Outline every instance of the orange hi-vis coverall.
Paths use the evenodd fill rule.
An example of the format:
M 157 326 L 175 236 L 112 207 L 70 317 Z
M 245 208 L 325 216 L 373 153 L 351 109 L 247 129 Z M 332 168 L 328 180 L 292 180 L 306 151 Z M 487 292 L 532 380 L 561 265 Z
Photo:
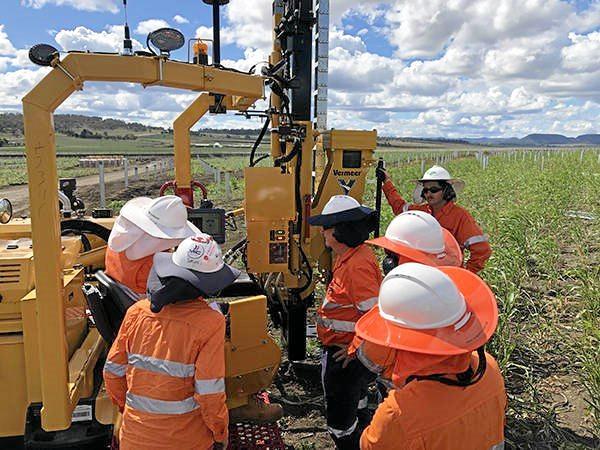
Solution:
M 351 249 L 335 259 L 333 270 L 333 277 L 327 288 L 325 298 L 321 306 L 318 310 L 317 331 L 319 339 L 324 346 L 339 344 L 345 345 L 350 343 L 354 337 L 354 331 L 355 325 L 359 318 L 377 304 L 379 288 L 383 278 L 376 258 L 371 248 L 367 244 L 362 244 L 357 247 Z
M 146 299 L 138 302 L 128 309 L 118 335 L 110 350 L 104 369 L 104 378 L 108 394 L 123 413 L 123 422 L 120 431 L 120 450 L 146 449 L 204 450 L 212 448 L 214 442 L 223 442 L 227 441 L 228 425 L 224 378 L 225 374 L 224 348 L 225 330 L 225 319 L 222 314 L 212 309 L 201 299 L 168 305 L 159 313 L 155 314 L 150 311 L 150 302 Z
M 116 252 L 107 247 L 105 258 L 105 273 L 114 280 L 126 286 L 138 294 L 145 294 L 149 274 L 153 265 L 153 255 L 146 256 L 138 260 L 131 260 L 126 256 L 125 251 L 121 252 Z
M 447 203 L 437 214 L 434 214 L 428 204 L 410 204 L 403 199 L 394 186 L 391 180 L 387 180 L 383 185 L 383 191 L 389 204 L 396 215 L 409 210 L 418 210 L 426 212 L 434 216 L 443 228 L 447 229 L 456 239 L 463 250 L 468 249 L 470 253 L 470 257 L 466 264 L 466 268 L 472 272 L 477 273 L 483 269 L 492 252 L 487 237 L 470 213 L 452 201 Z
M 504 382 L 497 363 L 490 355 L 486 354 L 487 368 L 483 378 L 471 386 L 465 387 L 449 386 L 436 381 L 428 380 L 411 381 L 401 388 L 393 390 L 378 408 L 371 423 L 363 432 L 360 443 L 361 450 L 424 450 L 428 449 L 445 450 L 499 450 L 504 448 L 504 439 L 505 411 L 507 402 Z M 477 366 L 477 357 L 475 352 L 472 356 L 472 366 Z

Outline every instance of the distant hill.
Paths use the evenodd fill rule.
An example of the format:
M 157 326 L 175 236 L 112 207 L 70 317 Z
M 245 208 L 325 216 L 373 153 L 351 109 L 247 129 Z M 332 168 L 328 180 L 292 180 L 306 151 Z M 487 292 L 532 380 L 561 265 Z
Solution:
M 150 127 L 137 123 L 131 123 L 120 120 L 112 119 L 104 119 L 100 117 L 68 114 L 56 114 L 54 117 L 54 123 L 56 132 L 68 135 L 78 135 L 87 130 L 84 134 L 95 135 L 122 136 L 128 134 L 136 134 L 148 132 L 160 132 L 164 129 L 156 127 Z M 21 113 L 0 113 L 0 133 L 9 134 L 16 136 L 22 136 L 24 132 L 23 129 L 23 118 Z
M 466 139 L 469 143 L 484 145 L 526 146 L 581 145 L 600 145 L 600 134 L 591 134 L 583 135 L 573 138 L 558 134 L 531 134 L 521 138 L 478 138 Z

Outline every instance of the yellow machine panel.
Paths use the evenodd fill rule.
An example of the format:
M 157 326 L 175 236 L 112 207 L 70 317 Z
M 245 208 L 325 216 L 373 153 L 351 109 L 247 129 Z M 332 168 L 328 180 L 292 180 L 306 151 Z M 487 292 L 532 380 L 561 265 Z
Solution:
M 268 335 L 266 296 L 256 296 L 229 303 L 229 325 L 230 335 L 225 347 L 226 385 L 228 407 L 233 408 L 244 404 L 247 400 L 247 396 L 270 384 L 278 368 L 281 357 L 281 352 L 275 341 Z
M 296 215 L 295 204 L 295 188 L 293 175 L 286 173 L 281 173 L 281 169 L 276 167 L 266 168 L 245 168 L 246 196 L 246 215 L 248 242 L 248 271 L 256 273 L 284 272 L 288 270 L 290 247 L 290 221 L 294 220 Z

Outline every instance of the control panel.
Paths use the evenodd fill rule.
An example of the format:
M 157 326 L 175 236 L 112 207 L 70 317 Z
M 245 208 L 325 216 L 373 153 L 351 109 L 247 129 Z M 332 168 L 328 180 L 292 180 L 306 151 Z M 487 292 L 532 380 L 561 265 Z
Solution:
M 197 208 L 188 210 L 188 220 L 203 232 L 212 236 L 218 244 L 223 244 L 226 240 L 225 217 L 225 210 L 217 208 Z
M 294 179 L 291 174 L 281 172 L 279 168 L 254 168 L 247 168 L 245 172 L 246 190 L 246 221 L 248 241 L 247 252 L 248 271 L 254 273 L 289 272 L 290 246 L 290 224 L 294 221 L 296 213 Z

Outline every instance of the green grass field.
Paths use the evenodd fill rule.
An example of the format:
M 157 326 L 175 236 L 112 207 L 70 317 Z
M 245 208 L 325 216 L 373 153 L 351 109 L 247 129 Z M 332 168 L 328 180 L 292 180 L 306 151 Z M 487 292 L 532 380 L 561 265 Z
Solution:
M 579 152 L 563 154 L 558 150 L 551 156 L 545 155 L 543 171 L 541 157 L 531 153 L 517 153 L 511 157 L 495 156 L 490 158 L 487 170 L 474 158 L 449 161 L 445 165 L 453 175 L 464 179 L 468 186 L 458 199 L 459 203 L 471 211 L 489 236 L 494 253 L 482 275 L 496 293 L 501 313 L 499 328 L 488 349 L 497 357 L 505 375 L 509 394 L 507 442 L 516 448 L 560 448 L 578 445 L 577 435 L 570 430 L 585 428 L 600 435 L 600 242 L 600 168 L 597 151 L 587 151 L 581 163 Z M 414 185 L 411 181 L 421 174 L 420 163 L 403 164 L 398 168 L 393 162 L 389 172 L 403 196 L 410 196 Z M 585 212 L 594 220 L 572 217 L 570 211 Z M 392 217 L 391 210 L 386 207 L 381 223 L 388 224 Z M 579 402 L 573 398 L 565 405 L 562 397 L 579 396 Z M 575 403 L 578 407 L 577 414 L 570 410 Z M 367 195 L 367 201 L 372 201 L 372 195 Z

